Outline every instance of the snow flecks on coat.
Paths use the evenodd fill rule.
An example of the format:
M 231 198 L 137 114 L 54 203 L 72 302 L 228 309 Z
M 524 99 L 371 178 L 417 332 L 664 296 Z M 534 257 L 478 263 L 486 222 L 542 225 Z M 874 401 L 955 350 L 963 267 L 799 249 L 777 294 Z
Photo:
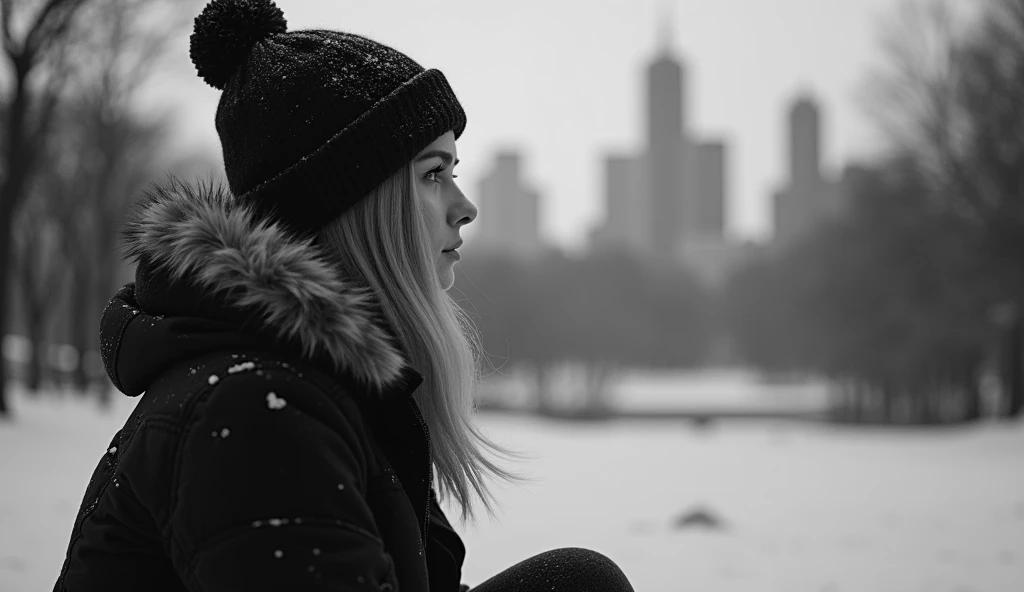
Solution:
M 230 367 L 227 371 L 229 374 L 233 374 L 244 371 L 255 370 L 255 365 L 252 361 L 247 361 L 235 365 Z
M 216 375 L 210 375 L 208 378 L 208 383 L 211 385 L 215 385 L 219 381 L 219 377 Z
M 250 523 L 252 528 L 259 528 L 265 525 L 276 527 L 285 526 L 292 522 L 296 524 L 301 524 L 301 519 L 297 518 L 290 520 L 287 518 L 272 518 L 265 520 L 256 520 Z
M 277 396 L 273 391 L 267 393 L 266 398 L 268 408 L 272 410 L 277 410 L 281 409 L 287 405 L 286 400 Z

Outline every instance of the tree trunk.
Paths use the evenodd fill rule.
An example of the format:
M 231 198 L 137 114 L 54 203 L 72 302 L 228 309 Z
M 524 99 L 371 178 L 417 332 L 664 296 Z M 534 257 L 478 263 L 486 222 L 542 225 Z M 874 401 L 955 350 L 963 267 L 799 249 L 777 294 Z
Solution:
M 554 411 L 554 407 L 550 385 L 550 367 L 547 363 L 538 362 L 535 367 L 536 385 L 536 392 L 537 410 L 542 415 L 552 415 Z
M 89 351 L 93 324 L 89 282 L 90 274 L 88 270 L 80 267 L 74 272 L 74 290 L 84 297 L 72 299 L 69 321 L 71 325 L 71 344 L 79 353 L 79 362 L 71 372 L 71 383 L 74 389 L 83 394 L 88 391 L 89 381 L 83 361 L 85 352 Z M 101 400 L 101 404 L 107 402 Z
M 943 393 L 945 387 L 942 378 L 932 371 L 919 387 L 919 395 L 921 399 L 919 422 L 924 425 L 931 425 L 937 423 L 939 414 L 938 412 L 940 399 Z
M 1024 406 L 1024 376 L 1022 376 L 1022 355 L 1024 355 L 1022 340 L 1023 335 L 1021 319 L 1016 317 L 1006 331 L 1004 337 L 1002 364 L 1002 369 L 1005 417 L 1014 419 L 1020 415 Z
M 15 63 L 14 92 L 6 114 L 7 118 L 4 128 L 4 136 L 0 145 L 3 157 L 3 182 L 0 186 L 0 344 L 5 339 L 8 330 L 11 256 L 12 227 L 16 211 L 23 199 L 35 151 L 33 146 L 26 139 L 26 130 L 28 107 L 28 93 L 27 80 L 30 64 L 22 61 Z M 7 371 L 6 360 L 0 363 L 0 418 L 10 415 L 6 399 Z
M 11 235 L 11 217 L 7 212 L 9 208 L 6 194 L 1 194 L 0 199 L 0 346 L 4 342 L 7 333 L 9 314 L 9 295 L 11 284 L 9 280 Z M 10 410 L 7 404 L 6 394 L 8 361 L 0 354 L 0 419 L 10 416 Z
M 45 336 L 45 328 L 44 317 L 40 315 L 38 310 L 29 310 L 29 323 L 27 329 L 28 336 L 31 342 L 31 357 L 27 368 L 26 387 L 30 392 L 36 393 L 40 390 L 47 375 L 48 361 L 47 351 L 49 343 Z
M 585 414 L 592 417 L 606 417 L 609 413 L 608 394 L 607 390 L 610 377 L 615 373 L 611 363 L 597 362 L 586 364 L 586 391 Z
M 979 382 L 980 376 L 980 363 L 971 361 L 964 364 L 964 368 L 962 372 L 961 387 L 964 399 L 962 419 L 965 421 L 975 421 L 981 419 L 981 391 Z

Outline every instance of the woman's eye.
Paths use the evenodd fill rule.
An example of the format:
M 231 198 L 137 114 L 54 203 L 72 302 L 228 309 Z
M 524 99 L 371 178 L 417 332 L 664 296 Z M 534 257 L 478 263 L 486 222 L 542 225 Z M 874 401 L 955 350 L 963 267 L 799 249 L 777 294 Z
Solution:
M 437 178 L 438 175 L 446 169 L 442 168 L 437 168 L 427 173 L 425 176 L 426 179 L 432 182 L 440 182 Z
M 438 167 L 424 175 L 425 180 L 436 183 L 440 182 L 437 177 L 443 172 L 448 169 L 444 167 Z M 458 178 L 458 175 L 453 174 L 452 179 Z

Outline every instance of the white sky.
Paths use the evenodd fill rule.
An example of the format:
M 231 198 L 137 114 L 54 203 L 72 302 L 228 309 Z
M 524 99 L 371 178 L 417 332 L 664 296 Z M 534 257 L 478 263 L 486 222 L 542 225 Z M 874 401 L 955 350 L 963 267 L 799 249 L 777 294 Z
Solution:
M 459 143 L 461 185 L 471 199 L 497 148 L 511 147 L 523 150 L 527 180 L 541 192 L 542 235 L 567 247 L 581 244 L 591 226 L 603 217 L 602 157 L 607 151 L 638 150 L 643 142 L 644 67 L 658 46 L 658 21 L 666 0 L 515 0 L 450 0 L 438 3 L 385 0 L 277 0 L 292 29 L 323 27 L 359 33 L 397 48 L 428 68 L 443 70 L 468 114 L 467 130 Z M 728 143 L 727 227 L 734 236 L 757 239 L 770 233 L 770 193 L 784 180 L 784 115 L 789 101 L 801 91 L 811 91 L 823 106 L 823 161 L 827 172 L 838 172 L 847 160 L 871 153 L 880 143 L 860 98 L 868 71 L 881 61 L 878 38 L 881 20 L 894 12 L 900 0 L 676 0 L 671 11 L 675 46 L 687 72 L 690 129 L 699 136 L 724 138 Z M 220 154 L 213 118 L 219 94 L 193 74 L 185 35 L 170 54 L 175 67 L 151 90 L 180 113 L 176 144 Z

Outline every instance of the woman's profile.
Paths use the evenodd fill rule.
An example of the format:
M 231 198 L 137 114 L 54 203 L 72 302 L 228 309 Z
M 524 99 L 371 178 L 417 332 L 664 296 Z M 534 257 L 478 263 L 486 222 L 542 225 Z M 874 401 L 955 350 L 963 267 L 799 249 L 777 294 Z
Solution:
M 516 478 L 498 462 L 511 454 L 487 439 L 474 424 L 472 398 L 479 367 L 473 329 L 449 294 L 463 229 L 478 213 L 456 184 L 457 142 L 466 126 L 466 115 L 443 74 L 364 36 L 330 30 L 288 31 L 283 14 L 270 0 L 212 0 L 195 22 L 190 54 L 201 78 L 222 92 L 216 116 L 228 186 L 171 180 L 153 188 L 137 205 L 125 230 L 126 251 L 136 264 L 136 281 L 120 289 L 103 311 L 100 338 L 105 369 L 116 388 L 139 402 L 103 455 L 86 490 L 55 591 L 389 590 L 459 592 L 466 549 L 440 507 L 437 495 L 447 496 L 468 517 L 477 502 L 491 510 L 490 480 Z M 479 592 L 533 590 L 633 590 L 619 568 L 605 556 L 583 548 L 546 550 L 472 587 Z

